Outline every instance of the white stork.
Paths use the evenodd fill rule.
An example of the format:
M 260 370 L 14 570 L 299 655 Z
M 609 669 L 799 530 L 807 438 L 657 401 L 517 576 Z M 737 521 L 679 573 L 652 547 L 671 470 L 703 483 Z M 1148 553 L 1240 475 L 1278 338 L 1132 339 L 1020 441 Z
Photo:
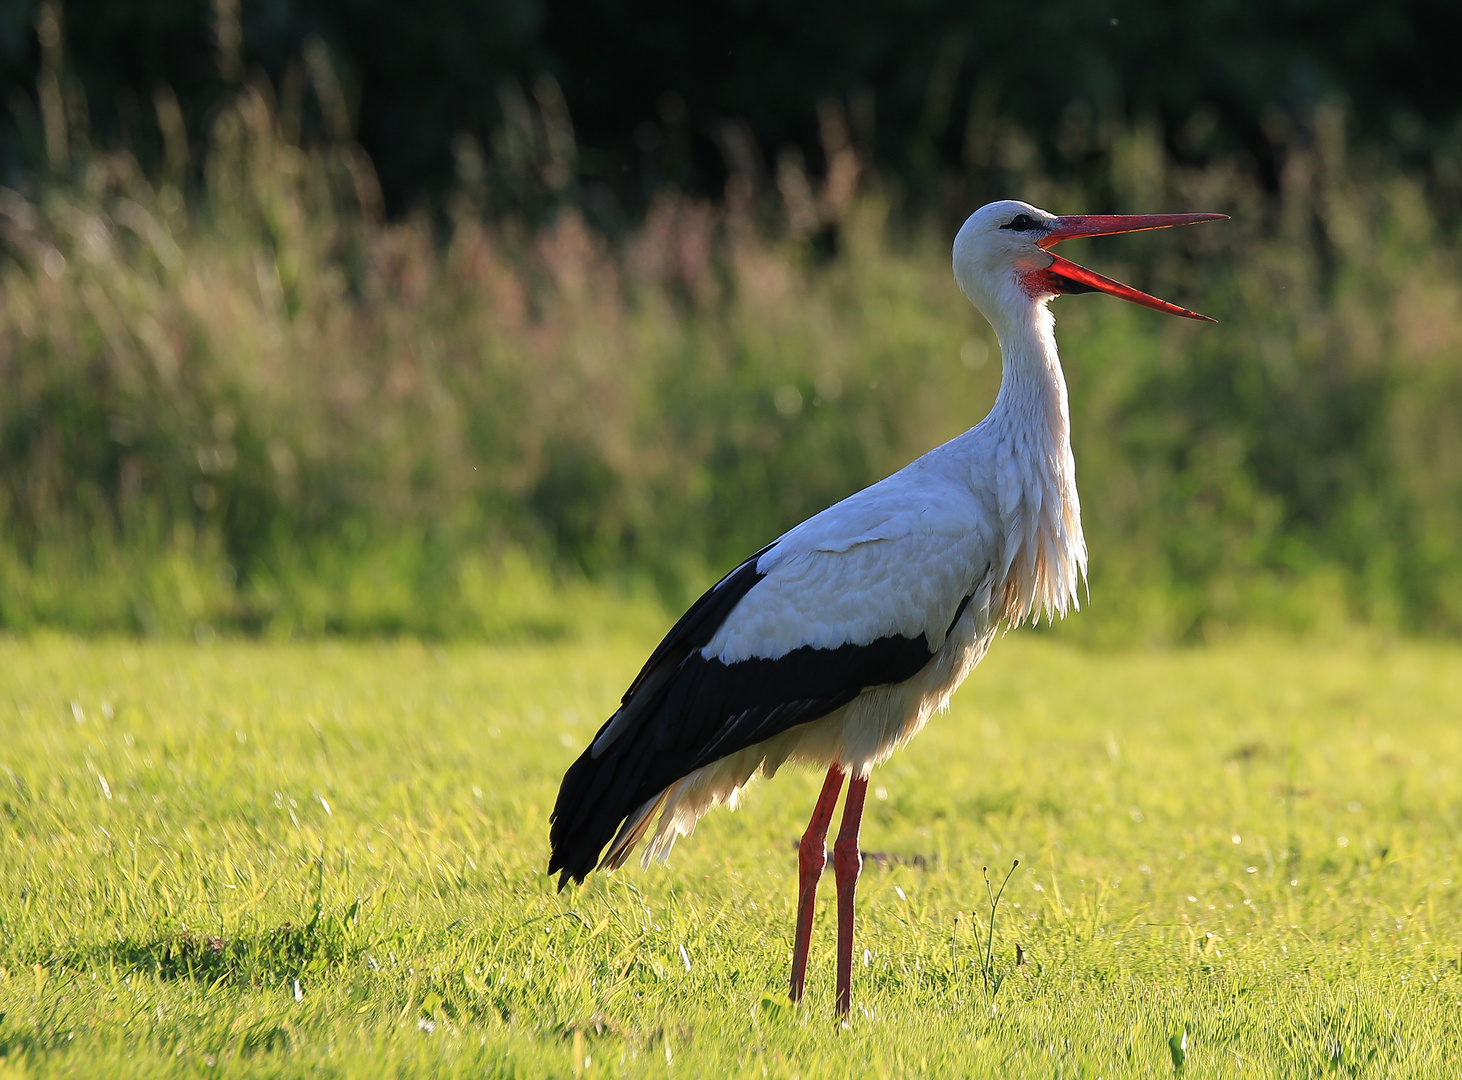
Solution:
M 659 817 L 642 862 L 661 857 L 714 805 L 733 802 L 756 772 L 770 776 L 788 759 L 829 769 L 800 849 L 799 899 L 790 988 L 793 1001 L 802 997 L 817 883 L 826 863 L 825 839 L 844 778 L 852 775 L 833 855 L 838 892 L 837 1010 L 845 1016 L 850 1007 L 855 885 L 860 872 L 859 828 L 870 770 L 915 735 L 985 654 L 998 628 L 1074 610 L 1087 561 L 1070 443 L 1067 392 L 1047 304 L 1057 294 L 1100 291 L 1170 314 L 1212 321 L 1055 256 L 1047 249 L 1064 239 L 1167 227 L 1223 218 L 1221 214 L 1057 216 L 1017 200 L 986 204 L 967 219 L 953 243 L 953 271 L 960 288 L 991 323 L 1001 343 L 1004 375 L 994 407 L 977 426 L 797 526 L 732 570 L 683 615 L 648 659 L 616 711 L 566 773 L 551 819 L 549 872 L 580 882 L 596 867 L 618 868 Z

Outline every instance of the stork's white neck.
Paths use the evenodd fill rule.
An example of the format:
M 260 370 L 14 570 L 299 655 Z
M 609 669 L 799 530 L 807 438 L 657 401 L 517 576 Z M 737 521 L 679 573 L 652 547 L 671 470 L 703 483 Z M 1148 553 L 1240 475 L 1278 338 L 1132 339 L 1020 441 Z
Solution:
M 986 422 L 997 445 L 994 464 L 1004 540 L 1004 613 L 1012 624 L 1044 614 L 1052 618 L 1080 605 L 1077 590 L 1087 562 L 1071 444 L 1067 389 L 1056 346 L 1053 318 L 1045 303 L 1028 302 L 992 321 L 1001 344 L 1003 371 L 999 394 Z
M 1023 428 L 1051 451 L 1070 453 L 1069 409 L 1066 384 L 1055 341 L 1053 315 L 1044 303 L 1029 303 L 1019 313 L 1020 317 L 1001 320 L 995 326 L 1002 353 L 1002 380 L 992 415 L 998 415 L 1004 423 Z

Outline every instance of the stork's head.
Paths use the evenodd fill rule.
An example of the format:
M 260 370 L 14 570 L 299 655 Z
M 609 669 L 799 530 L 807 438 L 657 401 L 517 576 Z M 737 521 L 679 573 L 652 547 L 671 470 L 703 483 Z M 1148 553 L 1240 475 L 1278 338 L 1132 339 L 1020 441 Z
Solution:
M 1045 302 L 1059 294 L 1101 291 L 1162 312 L 1207 321 L 1212 319 L 1144 293 L 1050 253 L 1049 248 L 1071 237 L 1108 235 L 1223 219 L 1228 215 L 1212 213 L 1144 215 L 1082 215 L 1058 216 L 1020 201 L 1006 200 L 988 204 L 971 215 L 957 234 L 953 250 L 954 273 L 963 292 L 994 323 L 1020 309 Z

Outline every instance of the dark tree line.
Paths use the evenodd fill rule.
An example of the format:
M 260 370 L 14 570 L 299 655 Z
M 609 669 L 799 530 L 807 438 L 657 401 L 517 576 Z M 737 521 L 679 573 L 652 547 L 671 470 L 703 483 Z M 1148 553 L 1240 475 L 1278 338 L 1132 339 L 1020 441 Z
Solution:
M 1339 100 L 1350 110 L 1357 135 L 1423 163 L 1462 134 L 1462 87 L 1452 54 L 1462 35 L 1462 5 L 1452 0 L 900 0 L 707 0 L 694 4 L 664 0 L 191 0 L 63 0 L 65 66 L 83 89 L 93 139 L 130 144 L 144 159 L 162 154 L 152 102 L 159 84 L 174 90 L 196 143 L 222 98 L 256 70 L 281 87 L 312 41 L 323 42 L 341 75 L 357 136 L 377 166 L 389 207 L 398 211 L 449 186 L 454 176 L 453 139 L 464 131 L 486 142 L 503 120 L 505 86 L 531 89 L 547 73 L 561 88 L 578 143 L 578 178 L 608 190 L 628 209 L 659 183 L 716 194 L 737 156 L 764 159 L 791 145 L 819 164 L 818 105 L 836 99 L 876 163 L 918 192 L 944 171 L 970 168 L 970 133 L 992 116 L 1013 121 L 1035 136 L 1053 164 L 1068 168 L 1083 152 L 1080 131 L 1143 116 L 1161 124 L 1170 154 L 1188 161 L 1238 153 L 1261 178 L 1273 184 L 1282 142 L 1318 101 Z M 37 35 L 40 0 L 0 0 L 0 76 L 6 85 L 0 120 L 0 176 L 11 183 L 42 160 L 36 87 L 45 52 Z

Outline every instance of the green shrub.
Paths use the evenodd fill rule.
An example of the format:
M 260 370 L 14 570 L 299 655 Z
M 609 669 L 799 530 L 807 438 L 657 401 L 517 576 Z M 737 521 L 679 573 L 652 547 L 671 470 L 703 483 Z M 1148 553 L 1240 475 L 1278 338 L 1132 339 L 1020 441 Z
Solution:
M 909 220 L 845 150 L 818 185 L 784 162 L 778 202 L 734 181 L 723 205 L 664 195 L 634 231 L 607 239 L 567 202 L 544 227 L 480 215 L 482 167 L 465 145 L 462 192 L 442 219 L 382 220 L 369 162 L 347 145 L 297 146 L 260 89 L 220 112 L 199 186 L 144 176 L 127 155 L 91 153 L 29 195 L 0 193 L 0 626 L 156 633 L 403 633 L 433 636 L 550 637 L 616 621 L 620 596 L 645 620 L 652 591 L 673 606 L 778 532 L 979 420 L 998 386 L 998 346 L 949 275 L 949 226 Z M 1058 210 L 1221 209 L 1235 218 L 1220 226 L 1090 244 L 1078 258 L 1219 318 L 1202 327 L 1094 297 L 1057 302 L 1092 561 L 1091 610 L 1064 633 L 1185 641 L 1254 622 L 1309 631 L 1356 619 L 1423 633 L 1462 631 L 1462 281 L 1456 243 L 1429 211 L 1422 183 L 1379 160 L 1347 158 L 1339 115 L 1320 114 L 1314 147 L 1293 149 L 1279 194 L 1264 194 L 1231 168 L 1176 169 L 1142 129 L 1116 136 L 1098 185 L 1114 204 L 1088 207 L 1080 190 L 1031 173 L 1017 132 L 998 137 L 993 168 L 1020 195 Z

